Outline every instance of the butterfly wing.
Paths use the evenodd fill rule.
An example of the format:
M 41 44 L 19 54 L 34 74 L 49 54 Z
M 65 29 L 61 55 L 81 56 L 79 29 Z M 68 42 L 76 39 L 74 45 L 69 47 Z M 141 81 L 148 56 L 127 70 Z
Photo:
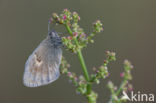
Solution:
M 58 79 L 59 75 L 60 75 L 59 68 L 61 61 L 62 56 L 62 52 L 61 48 L 58 48 L 50 46 L 45 42 L 47 41 L 43 41 L 34 51 L 29 57 L 25 65 L 25 70 L 23 80 L 25 86 L 30 87 L 35 87 L 45 85 L 50 83 Z

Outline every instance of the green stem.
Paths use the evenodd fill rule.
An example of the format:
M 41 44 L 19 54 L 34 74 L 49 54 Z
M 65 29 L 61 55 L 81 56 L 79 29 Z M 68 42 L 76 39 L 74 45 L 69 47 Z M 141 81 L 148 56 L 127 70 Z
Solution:
M 114 90 L 111 89 L 111 93 L 116 95 L 118 97 L 121 92 L 122 91 L 124 86 L 126 85 L 127 79 L 128 78 L 124 78 L 124 79 L 119 88 L 115 93 Z M 108 103 L 111 103 L 111 101 L 114 103 L 116 102 L 114 101 L 113 97 L 111 97 Z
M 127 80 L 128 79 L 124 78 L 123 82 L 122 82 L 120 87 L 116 93 L 117 96 L 120 94 L 123 89 L 123 88 L 126 84 Z
M 89 77 L 88 73 L 84 60 L 84 58 L 83 58 L 81 50 L 78 51 L 78 56 L 80 60 L 81 65 L 84 72 L 85 77 L 87 81 L 89 81 Z
M 91 93 L 91 84 L 89 83 L 90 81 L 89 75 L 86 67 L 84 59 L 80 48 L 77 52 L 79 60 L 80 60 L 80 63 L 82 67 L 85 78 L 88 83 L 87 86 L 87 95 Z M 72 31 L 70 27 L 66 24 L 65 25 L 67 29 L 70 34 L 71 35 L 72 35 Z M 74 38 L 74 40 L 77 46 L 79 46 L 79 42 L 78 42 L 77 38 Z M 89 102 L 89 103 L 93 103 L 91 100 L 91 98 L 87 98 Z

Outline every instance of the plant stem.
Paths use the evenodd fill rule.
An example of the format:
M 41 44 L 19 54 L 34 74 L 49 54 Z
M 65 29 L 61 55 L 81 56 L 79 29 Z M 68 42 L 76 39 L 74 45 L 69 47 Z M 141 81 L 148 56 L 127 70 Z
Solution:
M 117 97 L 123 89 L 123 88 L 126 84 L 127 83 L 127 79 L 125 77 L 120 87 L 116 93 Z
M 81 64 L 84 75 L 85 78 L 88 83 L 87 84 L 87 94 L 88 96 L 91 92 L 91 84 L 89 83 L 90 81 L 89 75 L 87 69 L 84 59 L 80 48 L 77 52 L 79 60 L 80 60 L 80 64 Z M 66 24 L 65 25 L 67 29 L 70 34 L 71 35 L 72 35 L 72 31 L 70 27 Z M 77 38 L 74 38 L 76 45 L 79 46 L 79 42 L 78 42 Z M 91 98 L 90 97 L 86 98 L 88 99 L 89 103 L 93 103 L 95 102 L 92 102 Z

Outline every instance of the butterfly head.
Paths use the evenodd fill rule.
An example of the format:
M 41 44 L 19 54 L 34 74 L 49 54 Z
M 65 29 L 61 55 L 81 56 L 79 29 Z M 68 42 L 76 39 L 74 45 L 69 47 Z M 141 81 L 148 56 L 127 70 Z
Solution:
M 48 33 L 48 39 L 49 39 L 51 44 L 55 47 L 59 47 L 62 46 L 62 39 L 61 38 L 56 31 L 52 30 Z

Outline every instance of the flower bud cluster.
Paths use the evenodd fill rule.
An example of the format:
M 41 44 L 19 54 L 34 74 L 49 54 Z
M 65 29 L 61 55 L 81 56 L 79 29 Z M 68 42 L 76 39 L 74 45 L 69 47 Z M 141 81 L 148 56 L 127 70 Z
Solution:
M 107 51 L 106 54 L 107 57 L 105 61 L 104 59 L 104 62 L 102 66 L 100 66 L 97 70 L 94 66 L 93 71 L 95 71 L 95 74 L 92 74 L 91 77 L 91 82 L 96 82 L 98 85 L 100 83 L 100 79 L 104 79 L 109 76 L 108 67 L 108 63 L 112 61 L 115 61 L 116 60 L 115 53 L 113 52 Z
M 87 46 L 88 43 L 92 43 L 94 42 L 93 38 L 96 34 L 97 33 L 101 32 L 103 29 L 102 24 L 99 19 L 94 23 L 93 24 L 93 32 L 89 35 L 86 34 L 83 29 L 79 26 L 78 22 L 80 21 L 80 17 L 77 12 L 71 12 L 67 9 L 64 9 L 62 13 L 59 15 L 55 13 L 52 14 L 52 16 L 49 21 L 51 22 L 49 23 L 57 24 L 61 24 L 65 25 L 65 26 L 69 32 L 70 29 L 69 35 L 70 33 L 70 35 L 63 37 L 62 36 L 62 41 L 65 46 L 67 49 L 68 50 L 74 53 L 77 53 L 77 51 Z
M 76 91 L 79 93 L 83 94 L 83 95 L 87 93 L 87 82 L 84 77 L 85 76 L 80 75 L 79 78 L 79 83 L 78 81 L 79 86 L 78 84 Z
M 61 66 L 60 64 L 61 72 L 60 70 L 61 74 L 66 74 L 69 78 L 70 82 L 71 80 L 75 86 L 78 86 L 78 78 L 76 74 L 72 72 L 71 73 L 68 69 L 70 66 L 67 62 L 65 58 L 63 57 L 62 56 Z
M 77 73 L 70 72 L 69 69 L 70 65 L 69 65 L 64 57 L 62 57 L 62 61 L 60 66 L 60 70 L 61 74 L 65 74 L 69 79 L 69 81 L 71 81 L 76 87 L 76 92 L 80 94 L 87 95 L 87 82 L 83 75 L 80 75 L 79 77 L 75 74 Z
M 119 99 L 119 95 L 120 95 L 122 91 L 129 92 L 127 91 L 132 91 L 133 89 L 132 85 L 129 83 L 129 79 L 130 81 L 132 79 L 131 72 L 131 71 L 133 67 L 129 61 L 127 60 L 125 60 L 124 63 L 124 72 L 120 73 L 120 77 L 124 78 L 123 79 L 123 81 L 121 83 L 119 88 L 116 88 L 112 82 L 110 80 L 108 83 L 108 85 L 107 85 L 111 92 L 111 97 L 110 101 L 114 102 L 112 101 L 114 101 L 118 103 L 121 103 L 123 101 L 120 97 Z

